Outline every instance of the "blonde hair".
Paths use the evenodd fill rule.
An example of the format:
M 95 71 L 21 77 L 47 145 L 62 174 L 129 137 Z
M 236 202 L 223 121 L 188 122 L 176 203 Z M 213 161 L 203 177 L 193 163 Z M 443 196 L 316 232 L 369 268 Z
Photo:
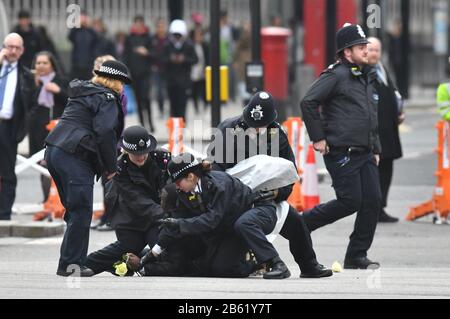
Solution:
M 107 61 L 116 61 L 116 59 L 111 55 L 104 55 L 96 58 L 94 62 L 93 71 L 99 70 L 103 63 Z M 95 73 L 93 72 L 94 77 L 95 75 Z
M 110 89 L 119 94 L 123 92 L 124 87 L 124 83 L 122 81 L 115 79 L 108 78 L 103 76 L 96 75 L 92 80 L 93 83 L 98 84 Z

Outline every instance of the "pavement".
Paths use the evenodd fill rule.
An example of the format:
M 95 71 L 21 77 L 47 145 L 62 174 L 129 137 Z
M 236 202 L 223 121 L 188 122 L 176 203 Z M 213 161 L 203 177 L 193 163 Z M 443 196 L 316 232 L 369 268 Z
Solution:
M 412 222 L 405 221 L 409 208 L 431 198 L 434 189 L 436 164 L 436 131 L 434 126 L 439 117 L 431 106 L 425 108 L 419 107 L 408 110 L 406 123 L 401 129 L 404 158 L 395 162 L 394 177 L 389 200 L 388 213 L 401 219 L 398 224 L 382 224 L 378 226 L 373 246 L 369 252 L 369 257 L 380 262 L 382 266 L 379 270 L 347 270 L 325 279 L 299 279 L 300 272 L 290 253 L 287 241 L 278 237 L 274 245 L 292 272 L 292 276 L 282 281 L 268 281 L 261 278 L 235 279 L 209 278 L 119 278 L 106 273 L 92 278 L 63 278 L 55 276 L 62 236 L 34 239 L 20 237 L 0 238 L 0 298 L 90 298 L 121 299 L 125 298 L 226 299 L 232 298 L 246 299 L 367 298 L 450 298 L 450 258 L 449 249 L 450 225 L 433 225 L 431 216 Z M 329 267 L 336 261 L 342 263 L 354 221 L 354 215 L 312 233 L 314 245 L 319 261 Z M 17 203 L 37 203 L 41 198 L 38 174 L 28 170 L 18 178 Z M 114 241 L 114 233 L 91 231 L 89 251 L 95 251 Z M 330 180 L 327 176 L 319 186 L 322 203 L 333 198 L 334 194 Z M 29 221 L 30 215 L 19 214 L 13 216 L 16 221 Z M 101 200 L 101 190 L 97 184 L 95 195 L 96 201 Z M 320 156 L 316 156 L 318 168 L 324 167 Z M 225 112 L 238 112 L 237 106 Z

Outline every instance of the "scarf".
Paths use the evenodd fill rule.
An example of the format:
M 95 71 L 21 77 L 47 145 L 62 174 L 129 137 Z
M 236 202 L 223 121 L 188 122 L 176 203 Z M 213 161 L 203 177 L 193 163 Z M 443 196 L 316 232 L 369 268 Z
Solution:
M 42 83 L 42 87 L 41 87 L 38 99 L 38 104 L 45 107 L 50 108 L 54 107 L 54 97 L 53 93 L 50 92 L 45 89 L 45 85 L 49 83 L 53 80 L 55 76 L 55 72 L 53 72 L 45 76 L 40 76 L 40 80 Z

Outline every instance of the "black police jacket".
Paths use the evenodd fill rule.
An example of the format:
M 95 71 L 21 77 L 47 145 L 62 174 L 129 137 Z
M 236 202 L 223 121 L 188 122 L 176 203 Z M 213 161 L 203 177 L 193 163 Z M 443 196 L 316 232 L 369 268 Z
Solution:
M 54 130 L 49 134 L 46 140 L 46 144 L 56 146 L 72 154 L 76 154 L 87 160 L 93 167 L 99 177 L 102 173 L 109 174 L 117 171 L 117 142 L 123 129 L 124 123 L 124 117 L 121 104 L 120 96 L 108 88 L 86 81 L 75 80 L 70 83 L 72 94 L 62 116 Z
M 333 65 L 323 72 L 319 78 L 311 86 L 301 103 L 303 118 L 311 140 L 315 142 L 325 139 L 330 146 L 339 147 L 359 146 L 368 148 L 378 155 L 381 151 L 381 147 L 378 134 L 377 108 L 378 96 L 374 86 L 376 75 L 372 67 L 365 67 L 362 71 L 355 65 L 345 60 Z
M 180 193 L 177 211 L 184 211 L 193 217 L 179 219 L 179 232 L 173 238 L 181 238 L 186 236 L 199 235 L 209 235 L 220 236 L 220 234 L 227 233 L 233 230 L 233 225 L 240 216 L 251 208 L 253 203 L 253 194 L 250 188 L 245 185 L 240 181 L 224 172 L 212 171 L 204 175 L 201 179 L 201 187 L 202 191 L 200 195 L 195 195 Z M 160 236 L 160 241 L 164 246 L 164 241 Z
M 162 189 L 166 184 L 168 178 L 167 174 L 163 171 L 153 159 L 149 157 L 145 164 L 141 167 L 137 166 L 130 161 L 128 155 L 122 155 L 118 161 L 118 171 L 112 180 L 107 183 L 105 200 L 107 207 L 110 211 L 111 226 L 116 229 L 125 229 L 137 231 L 145 231 L 157 220 L 163 218 L 163 211 L 160 205 L 160 194 Z
M 268 126 L 267 134 L 263 135 L 258 134 L 255 138 L 251 138 L 245 133 L 249 127 L 244 121 L 242 116 L 227 119 L 220 123 L 217 128 L 221 135 L 220 139 L 214 134 L 212 138 L 212 142 L 209 146 L 208 151 L 208 156 L 211 156 L 213 163 L 213 170 L 224 171 L 234 166 L 241 161 L 255 155 L 262 154 L 281 157 L 296 164 L 295 157 L 284 129 L 278 122 L 274 122 Z M 293 185 L 289 185 L 278 190 L 278 195 L 275 201 L 280 202 L 286 200 L 292 192 Z M 278 151 L 273 142 L 278 138 Z M 266 142 L 267 140 L 267 149 L 265 149 Z M 221 147 L 223 151 L 217 149 Z M 228 148 L 232 145 L 233 149 Z M 233 141 L 232 143 L 226 141 Z

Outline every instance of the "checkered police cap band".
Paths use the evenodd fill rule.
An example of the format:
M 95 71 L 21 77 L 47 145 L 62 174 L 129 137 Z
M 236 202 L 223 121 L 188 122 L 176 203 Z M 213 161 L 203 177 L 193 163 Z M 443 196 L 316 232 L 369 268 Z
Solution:
M 188 165 L 177 171 L 178 172 L 171 173 L 171 175 L 173 179 L 177 179 L 178 176 L 182 173 L 188 169 L 198 165 L 201 163 L 197 162 L 199 161 L 195 159 L 195 160 Z
M 122 141 L 124 147 L 129 150 L 136 151 L 137 151 L 137 147 L 139 147 L 135 144 L 129 143 L 124 140 L 123 139 L 123 143 Z
M 120 71 L 110 67 L 102 65 L 100 68 L 99 72 L 100 72 L 112 75 L 119 75 L 123 77 L 128 78 L 128 75 Z

